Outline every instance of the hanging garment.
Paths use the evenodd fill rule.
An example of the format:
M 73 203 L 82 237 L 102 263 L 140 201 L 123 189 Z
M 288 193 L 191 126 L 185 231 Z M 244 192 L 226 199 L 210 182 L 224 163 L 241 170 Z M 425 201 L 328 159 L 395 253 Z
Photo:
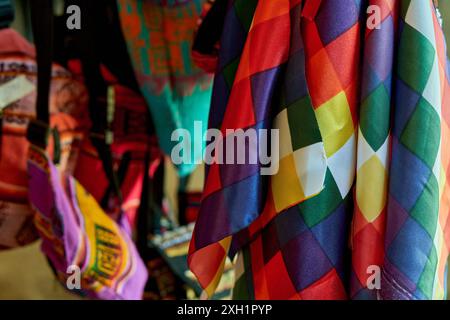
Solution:
M 229 8 L 225 20 L 221 43 L 221 48 L 219 55 L 218 69 L 215 76 L 209 121 L 209 128 L 221 128 L 221 126 L 228 103 L 230 99 L 230 94 L 244 47 L 248 32 L 250 28 L 257 2 L 257 1 L 236 0 L 234 1 L 229 1 Z M 198 225 L 198 221 L 203 217 L 208 218 L 208 213 L 202 209 L 205 197 L 207 196 L 203 195 L 202 202 L 190 245 L 188 259 L 188 263 L 189 267 L 197 278 L 202 288 L 204 288 L 211 297 L 219 283 L 226 259 L 227 252 L 229 248 L 228 238 L 227 242 L 217 243 L 210 245 L 210 251 L 206 253 L 207 248 L 200 253 L 195 256 L 195 251 L 202 246 L 197 243 L 197 238 L 196 231 L 204 235 L 213 234 L 212 232 L 205 233 Z M 208 184 L 213 184 L 217 178 L 210 179 L 210 172 L 211 168 L 207 165 L 205 169 L 205 179 L 204 195 L 208 189 Z M 208 260 L 213 264 L 206 263 L 206 256 L 210 253 Z M 237 12 L 242 12 L 238 16 Z M 254 201 L 254 197 L 251 197 L 252 201 Z
M 352 254 L 353 264 L 351 284 L 351 296 L 355 299 L 441 299 L 445 297 L 445 273 L 448 251 L 445 243 L 448 214 L 445 147 L 448 138 L 446 112 L 448 105 L 448 79 L 445 43 L 439 20 L 431 1 L 400 1 L 395 3 L 374 1 L 369 3 L 381 5 L 382 19 L 377 27 L 373 25 L 366 32 L 359 126 L 358 157 L 354 219 L 352 229 Z M 381 291 L 373 289 L 373 272 L 383 272 Z
M 0 157 L 0 248 L 11 248 L 28 244 L 37 239 L 37 234 L 33 226 L 32 219 L 33 214 L 28 201 L 28 179 L 26 171 L 26 157 L 29 144 L 26 138 L 26 129 L 30 120 L 36 117 L 35 105 L 36 95 L 37 70 L 34 47 L 15 31 L 11 29 L 2 29 L 0 33 L 0 112 L 1 116 Z M 53 65 L 50 98 L 50 119 L 52 127 L 57 126 L 60 138 L 59 162 L 58 167 L 63 172 L 72 173 L 77 156 L 79 143 L 89 126 L 89 121 L 87 111 L 87 92 L 81 82 L 76 81 L 68 71 L 57 65 Z M 49 154 L 54 155 L 53 143 L 49 143 Z
M 58 170 L 50 159 L 45 149 L 49 129 L 48 106 L 48 90 L 50 86 L 50 75 L 52 56 L 52 0 L 31 4 L 34 37 L 37 49 L 37 58 L 39 69 L 37 108 L 37 119 L 29 122 L 27 137 L 30 142 L 27 165 L 30 202 L 35 213 L 35 224 L 42 240 L 42 250 L 54 268 L 59 279 L 65 287 L 82 296 L 97 299 L 141 299 L 147 276 L 145 268 L 129 235 L 129 227 L 123 215 L 118 224 L 104 212 L 92 196 L 72 176 Z M 77 274 L 81 275 L 79 281 L 75 281 Z M 67 116 L 67 122 L 71 117 Z
M 149 121 L 147 113 L 146 104 L 130 90 L 120 85 L 114 86 L 115 94 L 115 119 L 113 123 L 114 140 L 111 146 L 113 160 L 118 176 L 122 198 L 119 202 L 112 194 L 112 187 L 102 168 L 103 164 L 98 155 L 97 151 L 88 138 L 83 142 L 79 159 L 75 173 L 75 176 L 80 182 L 94 197 L 102 206 L 111 217 L 116 218 L 118 213 L 124 213 L 132 227 L 136 226 L 137 211 L 140 204 L 143 180 L 146 175 L 145 168 L 145 160 L 146 154 L 151 152 L 152 161 L 158 160 L 159 150 L 156 145 L 156 141 L 150 137 L 146 131 Z M 96 180 L 92 179 L 92 174 L 96 174 Z
M 339 76 L 348 81 L 339 87 L 333 83 L 322 83 L 308 93 L 305 78 L 305 70 L 311 78 L 324 74 L 314 68 L 330 65 L 329 61 L 318 61 L 325 56 L 315 55 L 320 48 L 303 47 L 301 29 L 301 0 L 274 4 L 263 1 L 259 1 L 225 114 L 222 128 L 234 127 L 237 119 L 239 127 L 249 127 L 241 120 L 249 117 L 238 116 L 237 109 L 244 110 L 235 98 L 243 96 L 240 72 L 248 69 L 255 74 L 251 79 L 254 106 L 250 105 L 250 109 L 266 108 L 277 115 L 274 119 L 266 118 L 269 128 L 279 129 L 280 141 L 280 159 L 278 173 L 269 178 L 265 187 L 259 171 L 246 170 L 260 192 L 255 198 L 255 187 L 241 187 L 238 192 L 234 189 L 245 184 L 241 174 L 238 184 L 229 185 L 233 178 L 230 164 L 226 166 L 226 170 L 210 168 L 203 202 L 192 245 L 194 250 L 200 248 L 192 253 L 191 268 L 201 280 L 209 275 L 198 273 L 196 267 L 204 269 L 202 254 L 213 251 L 214 245 L 205 248 L 201 246 L 218 241 L 210 236 L 222 237 L 239 232 L 234 239 L 233 249 L 240 248 L 256 237 L 250 248 L 252 252 L 252 269 L 258 285 L 264 283 L 264 287 L 255 287 L 253 295 L 260 299 L 283 299 L 317 297 L 334 299 L 345 298 L 345 277 L 346 237 L 351 216 L 348 209 L 351 204 L 350 189 L 354 173 L 350 161 L 347 168 L 336 169 L 343 159 L 351 159 L 355 144 L 352 115 L 357 99 L 352 83 L 357 81 L 357 68 L 342 68 Z M 359 37 L 357 32 L 359 5 L 353 3 L 346 12 L 337 12 L 335 20 L 346 17 L 354 28 L 339 30 L 333 34 L 347 33 L 346 41 L 353 51 L 335 52 L 335 58 L 343 59 L 338 53 L 357 60 Z M 200 231 L 214 221 L 219 222 L 210 229 L 220 231 L 213 235 Z M 241 200 L 233 200 L 229 198 L 239 194 L 242 199 L 254 199 L 243 209 Z M 304 22 L 303 34 L 318 27 L 313 22 Z M 340 124 L 333 124 L 334 108 L 339 108 Z M 305 6 L 303 14 L 310 14 L 315 6 Z M 321 286 L 327 286 L 336 290 L 320 292 Z M 231 224 L 231 228 L 223 231 L 217 226 Z M 305 64 L 305 59 L 315 57 L 317 61 Z M 243 171 L 243 165 L 236 165 L 236 172 Z M 208 184 L 217 187 L 209 194 Z M 218 212 L 223 217 L 211 216 L 210 212 Z M 328 37 L 324 47 L 336 38 Z M 291 226 L 290 232 L 284 232 L 283 226 Z M 214 180 L 218 175 L 220 171 L 221 184 Z M 216 199 L 230 199 L 222 204 Z M 227 248 L 216 254 L 226 254 Z M 279 213 L 272 224 L 266 225 Z M 273 38 L 268 38 L 268 27 Z M 229 203 L 237 203 L 239 207 L 234 207 Z M 300 126 L 299 119 L 306 125 Z M 311 269 L 312 262 L 317 268 Z M 336 224 L 345 227 L 335 228 Z M 213 265 L 211 271 L 215 273 Z
M 102 74 L 109 88 L 109 98 L 98 102 L 96 107 L 103 110 L 98 112 L 103 113 L 109 108 L 112 113 L 111 125 L 113 140 L 110 146 L 113 160 L 113 167 L 116 171 L 119 180 L 122 202 L 118 201 L 114 196 L 111 184 L 103 169 L 103 163 L 89 137 L 83 140 L 74 176 L 92 195 L 107 213 L 116 220 L 123 212 L 133 230 L 136 226 L 137 212 L 140 205 L 144 177 L 149 173 L 145 173 L 145 160 L 148 153 L 150 153 L 150 162 L 158 161 L 161 155 L 155 137 L 150 135 L 148 131 L 151 122 L 146 103 L 141 95 L 117 82 L 114 76 L 102 67 Z M 70 68 L 76 74 L 80 75 L 81 67 L 78 61 L 71 61 Z M 94 174 L 97 179 L 91 179 Z
M 171 141 L 172 134 L 177 129 L 189 130 L 191 137 L 191 156 L 190 163 L 183 163 L 178 166 L 180 176 L 189 175 L 203 159 L 203 146 L 203 135 L 206 129 L 211 97 L 211 84 L 212 76 L 205 73 L 193 64 L 191 56 L 193 37 L 197 22 L 204 0 L 162 1 L 118 0 L 121 23 L 135 71 L 142 92 L 150 108 L 161 148 L 167 155 L 171 155 L 172 149 L 180 141 Z M 194 125 L 197 121 L 201 123 L 203 128 L 200 134 L 194 134 Z
M 361 103 L 359 109 L 358 144 L 357 157 L 357 176 L 354 201 L 355 205 L 351 236 L 352 256 L 351 295 L 352 299 L 377 299 L 378 291 L 367 288 L 374 271 L 374 266 L 382 266 L 384 257 L 384 245 L 386 222 L 387 196 L 389 177 L 390 152 L 392 143 L 391 132 L 391 116 L 393 103 L 394 62 L 395 58 L 394 54 L 397 42 L 400 2 L 380 1 L 369 1 L 368 5 L 379 5 L 381 10 L 381 21 L 366 25 L 363 56 L 361 96 Z
M 448 147 L 450 143 L 449 121 L 450 99 L 450 81 L 445 39 L 432 1 L 401 1 L 399 20 L 399 40 L 396 60 L 395 94 L 393 98 L 394 107 L 392 129 L 392 155 L 389 174 L 389 188 L 387 206 L 386 229 L 384 244 L 385 256 L 382 270 L 383 274 L 380 295 L 382 299 L 444 299 L 446 295 L 446 273 L 450 235 L 449 205 L 450 193 L 449 165 L 450 155 Z
M 280 129 L 280 160 L 279 174 L 288 168 L 283 162 L 284 155 L 295 149 L 292 140 L 309 137 L 305 122 L 313 126 L 317 121 L 326 156 L 326 171 L 323 189 L 309 199 L 292 187 L 284 189 L 296 175 L 292 170 L 283 180 L 284 184 L 273 185 L 278 175 L 271 175 L 267 194 L 258 184 L 248 184 L 246 192 L 233 192 L 228 182 L 242 178 L 247 166 L 241 166 L 241 171 L 228 170 L 230 165 L 209 167 L 200 214 L 191 244 L 190 267 L 207 293 L 211 296 L 220 277 L 225 256 L 240 251 L 237 264 L 237 279 L 234 296 L 238 298 L 267 299 L 373 299 L 435 299 L 444 297 L 444 277 L 448 251 L 447 159 L 445 148 L 448 138 L 446 112 L 449 103 L 447 65 L 444 40 L 432 1 L 375 1 L 368 3 L 380 5 L 383 27 L 379 30 L 367 29 L 372 17 L 363 14 L 369 8 L 361 1 L 282 1 L 269 11 L 270 2 L 261 0 L 258 5 L 245 46 L 230 45 L 227 26 L 233 25 L 234 15 L 227 16 L 221 44 L 219 68 L 223 70 L 226 55 L 233 51 L 237 68 L 237 76 L 227 78 L 233 85 L 228 101 L 225 80 L 220 71 L 217 75 L 213 98 L 225 92 L 225 103 L 213 100 L 210 127 L 245 127 L 246 109 L 241 107 L 244 95 L 240 92 L 239 116 L 229 117 L 238 104 L 232 99 L 242 80 L 239 75 L 241 69 L 252 71 L 252 62 L 265 60 L 257 57 L 259 44 L 269 51 L 271 42 L 277 43 L 277 53 L 288 47 L 285 76 L 268 78 L 268 70 L 276 74 L 273 67 L 285 63 L 275 55 L 265 55 L 266 70 L 257 85 L 252 83 L 252 100 L 257 107 L 263 99 L 255 97 L 256 87 L 267 93 L 274 82 L 279 82 L 274 94 L 269 94 L 273 109 L 280 105 L 277 97 L 290 97 L 283 90 L 284 81 L 295 89 L 295 81 L 289 82 L 289 74 L 293 72 L 305 85 L 314 113 L 312 119 L 300 114 L 288 119 L 295 122 L 286 131 L 277 115 L 271 127 Z M 270 35 L 295 22 L 301 25 L 301 35 L 304 45 L 304 60 L 294 64 L 295 51 L 299 46 L 293 38 L 279 36 L 272 42 Z M 368 286 L 367 280 L 376 270 L 382 270 L 381 290 Z M 262 24 L 260 16 L 266 18 L 272 26 L 259 43 L 256 37 Z M 318 183 L 320 175 L 308 170 L 298 180 Z M 291 206 L 273 196 L 278 192 L 298 205 Z M 293 161 L 292 167 L 307 168 L 307 163 Z M 312 153 L 311 158 L 315 164 L 323 158 Z M 303 17 L 292 18 L 301 7 Z M 397 51 L 390 49 L 400 39 Z M 282 209 L 277 203 L 286 204 L 289 208 Z
M 327 161 L 327 174 L 324 190 L 314 198 L 299 205 L 307 228 L 306 237 L 311 244 L 304 243 L 304 234 L 296 239 L 308 259 L 303 259 L 302 255 L 293 255 L 301 266 L 302 272 L 291 278 L 300 283 L 304 283 L 304 291 L 299 292 L 300 299 L 348 299 L 348 284 L 350 265 L 350 256 L 348 250 L 348 242 L 353 212 L 353 195 L 352 188 L 355 178 L 358 114 L 360 93 L 361 39 L 366 9 L 364 1 L 306 1 L 302 21 L 302 36 L 305 42 L 306 62 L 306 80 L 325 146 Z

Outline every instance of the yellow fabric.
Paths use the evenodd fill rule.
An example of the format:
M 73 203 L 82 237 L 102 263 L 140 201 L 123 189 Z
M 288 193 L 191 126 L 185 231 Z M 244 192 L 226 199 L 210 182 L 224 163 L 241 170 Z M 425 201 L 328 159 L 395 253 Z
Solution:
M 14 299 L 23 300 L 28 299 L 35 300 L 42 299 L 65 300 L 75 300 L 80 298 L 66 290 L 56 279 L 53 273 L 40 249 L 40 242 L 36 242 L 28 246 L 16 249 L 4 251 L 0 251 L 0 300 L 7 299 Z
M 133 257 L 119 227 L 101 208 L 91 194 L 87 193 L 83 187 L 75 180 L 76 196 L 77 202 L 83 217 L 84 226 L 88 242 L 88 247 L 91 251 L 88 265 L 86 267 L 87 273 L 82 276 L 91 283 L 91 287 L 95 292 L 99 292 L 106 287 L 121 290 L 122 287 L 132 271 L 130 271 Z M 76 264 L 80 264 L 84 261 L 76 261 Z M 79 255 L 82 251 L 78 249 Z
M 346 93 L 343 91 L 316 109 L 316 115 L 320 130 L 322 134 L 326 152 L 329 158 L 339 151 L 348 141 L 351 138 L 355 131 L 349 104 Z

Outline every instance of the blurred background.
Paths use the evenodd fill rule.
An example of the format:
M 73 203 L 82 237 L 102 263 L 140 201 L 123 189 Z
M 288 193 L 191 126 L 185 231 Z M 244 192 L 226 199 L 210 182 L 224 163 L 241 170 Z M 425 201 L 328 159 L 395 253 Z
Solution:
M 444 29 L 446 33 L 447 41 L 448 44 L 450 40 L 450 1 L 448 0 L 440 0 L 439 3 L 440 8 L 444 19 Z

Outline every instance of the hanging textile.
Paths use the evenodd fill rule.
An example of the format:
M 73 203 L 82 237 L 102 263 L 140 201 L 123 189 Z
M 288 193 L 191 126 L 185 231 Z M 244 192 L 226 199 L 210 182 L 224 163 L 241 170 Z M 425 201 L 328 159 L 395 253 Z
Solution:
M 145 168 L 145 158 L 149 152 L 151 162 L 159 160 L 161 153 L 157 145 L 156 137 L 149 134 L 148 129 L 151 125 L 151 121 L 145 101 L 142 96 L 129 88 L 120 84 L 114 76 L 103 66 L 101 70 L 109 89 L 109 97 L 105 99 L 98 99 L 96 107 L 104 110 L 111 109 L 112 116 L 111 127 L 114 138 L 110 147 L 113 161 L 113 167 L 117 169 L 118 182 L 123 199 L 121 204 L 113 197 L 113 188 L 103 169 L 103 163 L 89 136 L 85 138 L 81 144 L 81 148 L 74 175 L 79 182 L 89 191 L 106 212 L 116 220 L 122 213 L 126 216 L 130 225 L 134 230 L 137 220 L 137 213 L 140 203 L 144 179 L 146 175 Z M 69 65 L 72 72 L 82 79 L 80 61 L 71 61 Z M 92 175 L 96 175 L 96 179 L 92 179 Z
M 185 176 L 192 172 L 203 159 L 203 147 L 198 148 L 199 144 L 203 146 L 203 135 L 206 129 L 211 96 L 211 84 L 212 76 L 208 75 L 193 64 L 191 56 L 191 50 L 194 33 L 204 0 L 168 1 L 118 0 L 120 18 L 123 30 L 138 82 L 142 92 L 150 108 L 162 150 L 169 155 L 178 141 L 171 141 L 172 132 L 177 129 L 185 129 L 191 133 L 191 163 L 183 163 L 178 166 L 180 176 Z M 203 128 L 199 136 L 194 133 L 194 125 L 197 121 L 201 122 Z
M 351 101 L 354 108 L 357 96 L 352 86 L 356 81 L 355 68 L 342 69 L 342 78 L 352 80 L 335 93 L 336 87 L 314 87 L 315 92 L 309 98 L 303 71 L 305 55 L 300 30 L 301 1 L 288 1 L 274 3 L 259 1 L 225 114 L 222 128 L 250 127 L 243 119 L 257 119 L 259 128 L 265 127 L 279 129 L 280 139 L 280 160 L 278 173 L 265 180 L 258 171 L 241 165 L 213 166 L 209 168 L 203 203 L 192 243 L 191 268 L 198 277 L 208 279 L 202 252 L 207 252 L 211 255 L 217 245 L 207 246 L 221 240 L 225 257 L 231 238 L 226 238 L 249 226 L 247 235 L 243 236 L 242 232 L 235 238 L 240 242 L 245 238 L 254 237 L 276 214 L 283 212 L 281 219 L 287 215 L 283 211 L 304 201 L 303 212 L 308 228 L 302 228 L 301 213 L 291 215 L 299 228 L 289 234 L 271 233 L 271 240 L 283 237 L 282 242 L 272 241 L 269 255 L 258 261 L 258 268 L 273 268 L 267 274 L 280 275 L 283 270 L 287 283 L 293 282 L 298 286 L 292 290 L 284 290 L 286 299 L 333 272 L 338 277 L 335 268 L 341 262 L 338 258 L 327 264 L 327 254 L 340 253 L 341 242 L 323 238 L 323 243 L 314 240 L 312 228 L 319 234 L 328 234 L 321 228 L 329 228 L 330 216 L 340 222 L 349 218 L 345 215 L 346 199 L 353 179 L 351 163 L 348 170 L 337 173 L 333 170 L 342 159 L 351 158 L 354 147 L 352 113 L 346 101 Z M 311 238 L 308 245 L 322 252 L 324 267 L 309 279 L 302 279 L 302 284 L 296 283 L 296 278 L 303 268 L 295 258 L 298 248 L 294 248 L 302 237 Z M 328 124 L 335 111 L 332 107 L 338 108 L 345 130 Z M 245 81 L 251 82 L 253 99 L 246 100 L 250 114 L 243 116 L 244 106 L 242 102 L 250 87 Z M 267 298 L 283 298 L 275 288 L 269 288 L 264 292 L 259 293 Z M 293 255 L 289 266 L 283 266 L 282 251 Z M 314 65 L 320 66 L 330 64 L 326 57 L 318 55 Z M 357 24 L 359 8 L 354 5 L 349 11 Z M 357 31 L 347 37 L 346 41 L 358 41 Z M 324 142 L 319 129 L 320 125 L 322 131 L 329 132 Z M 206 229 L 217 230 L 214 234 L 197 231 Z M 211 274 L 221 274 L 211 265 Z M 341 58 L 337 51 L 333 57 L 337 60 Z M 320 202 L 321 215 L 317 213 L 317 206 Z M 314 27 L 307 24 L 306 33 Z M 331 161 L 327 167 L 326 152 Z M 315 53 L 306 48 L 306 55 Z M 269 118 L 272 113 L 278 114 L 274 119 Z M 340 141 L 334 140 L 338 133 L 341 137 Z M 300 117 L 309 121 L 298 122 Z M 272 282 L 277 286 L 278 277 Z M 311 198 L 317 194 L 323 198 Z M 222 204 L 219 199 L 228 199 Z M 274 94 L 279 89 L 282 94 Z M 328 6 L 326 10 L 336 9 Z M 235 195 L 240 198 L 231 200 Z M 322 74 L 314 71 L 310 74 Z M 255 117 L 250 113 L 255 110 Z M 310 266 L 304 264 L 305 270 Z M 335 19 L 343 19 L 338 15 Z
M 141 299 L 147 276 L 145 268 L 133 243 L 129 234 L 129 227 L 126 221 L 122 220 L 117 224 L 109 216 L 105 214 L 92 196 L 70 175 L 63 178 L 43 150 L 33 144 L 29 149 L 28 162 L 30 201 L 35 212 L 35 223 L 43 240 L 42 249 L 53 265 L 62 284 L 67 285 L 70 276 L 74 271 L 74 266 L 79 267 L 81 272 L 81 288 L 75 288 L 74 293 L 90 298 L 111 300 L 122 299 Z
M 392 156 L 390 168 L 389 191 L 387 206 L 385 245 L 385 258 L 382 266 L 383 274 L 380 294 L 382 299 L 443 299 L 446 295 L 446 275 L 449 241 L 450 180 L 448 179 L 450 155 L 449 151 L 450 139 L 449 123 L 450 119 L 450 81 L 445 39 L 432 1 L 401 1 L 400 11 L 398 53 L 396 59 L 395 95 L 393 99 L 394 107 L 392 130 Z
M 256 6 L 257 0 L 248 1 L 244 0 L 229 0 L 229 8 L 226 16 L 221 43 L 221 48 L 219 57 L 218 70 L 215 76 L 209 121 L 209 128 L 220 128 L 229 100 L 231 91 L 238 67 L 240 62 L 241 56 L 251 24 Z M 194 251 L 200 247 L 196 242 L 197 237 L 195 229 L 193 235 L 190 245 L 188 259 L 188 264 L 191 270 L 197 265 L 204 270 L 193 271 L 203 288 L 207 290 L 208 293 L 211 297 L 220 281 L 225 263 L 226 256 L 229 244 L 216 243 L 210 246 L 210 252 L 215 254 L 214 258 L 208 261 L 213 262 L 211 266 L 205 263 L 207 252 L 196 254 L 200 257 L 195 261 Z M 209 189 L 208 184 L 210 180 L 210 167 L 206 165 L 206 180 L 204 194 Z M 203 205 L 202 203 L 198 218 L 205 217 L 206 213 L 201 212 Z M 203 275 L 199 275 L 201 271 Z
M 28 178 L 26 170 L 27 152 L 29 144 L 26 138 L 26 130 L 30 120 L 36 117 L 35 103 L 36 99 L 37 67 L 35 57 L 35 49 L 31 44 L 14 30 L 8 28 L 0 30 L 0 111 L 1 119 L 0 154 L 0 248 L 10 248 L 26 245 L 36 240 L 38 236 L 33 224 L 33 213 L 29 205 L 28 196 Z M 58 126 L 60 140 L 59 169 L 68 174 L 73 173 L 74 165 L 78 152 L 77 146 L 90 125 L 87 110 L 87 95 L 85 87 L 66 70 L 60 66 L 54 65 L 52 71 L 52 77 L 50 97 L 50 121 L 52 126 Z M 52 156 L 56 153 L 51 142 L 47 150 Z
M 353 163 L 355 148 L 354 122 L 358 95 L 359 16 L 362 5 L 353 1 L 344 5 L 333 2 L 323 2 L 318 13 L 320 3 L 311 1 L 304 4 L 302 16 L 293 21 L 302 21 L 302 35 L 297 36 L 305 41 L 305 60 L 287 66 L 287 70 L 305 70 L 310 97 L 323 140 L 326 154 L 326 173 L 323 190 L 316 196 L 279 214 L 245 247 L 239 266 L 244 266 L 244 273 L 238 272 L 247 291 L 235 292 L 235 298 L 250 297 L 257 299 L 343 299 L 347 298 L 346 285 L 348 277 L 348 261 L 347 238 L 351 216 L 352 200 L 351 188 L 354 175 Z M 308 132 L 297 123 L 298 131 L 290 130 L 291 136 L 298 137 L 306 136 Z M 311 122 L 310 118 L 298 113 L 294 119 L 299 123 L 304 121 Z M 314 180 L 314 171 L 309 171 L 302 178 Z M 280 146 L 287 140 L 280 129 Z M 311 162 L 319 162 L 321 158 L 313 153 Z M 346 25 L 338 25 L 336 21 L 343 21 L 345 16 Z M 345 52 L 341 51 L 340 46 L 352 48 Z M 346 67 L 338 68 L 343 61 L 347 62 Z M 307 167 L 304 162 L 300 162 L 299 167 Z M 280 191 L 284 194 L 288 192 L 279 187 Z M 255 230 L 256 224 L 248 228 Z
M 97 299 L 141 299 L 148 274 L 131 239 L 129 227 L 123 215 L 118 224 L 106 214 L 92 196 L 69 174 L 59 171 L 45 150 L 48 144 L 48 136 L 51 131 L 49 119 L 49 91 L 51 82 L 53 18 L 52 7 L 52 0 L 31 3 L 33 31 L 37 53 L 38 71 L 38 93 L 36 101 L 36 118 L 30 121 L 27 131 L 27 137 L 30 142 L 27 163 L 29 200 L 34 212 L 34 222 L 42 241 L 42 250 L 53 267 L 60 281 L 65 287 L 82 296 Z M 62 123 L 69 123 L 73 121 L 71 115 L 62 118 Z M 56 135 L 53 142 L 56 146 L 59 140 Z M 80 278 L 75 282 L 77 268 Z
M 280 164 L 278 173 L 266 180 L 244 165 L 234 171 L 231 165 L 209 167 L 200 213 L 191 243 L 189 265 L 210 297 L 220 278 L 226 255 L 239 251 L 234 297 L 256 299 L 394 299 L 444 298 L 444 277 L 448 252 L 446 230 L 448 211 L 446 171 L 448 164 L 445 148 L 448 137 L 445 107 L 449 105 L 447 65 L 444 40 L 432 1 L 302 1 L 279 1 L 276 5 L 260 0 L 256 9 L 245 45 L 240 46 L 227 41 L 238 22 L 232 6 L 226 18 L 214 91 L 210 128 L 247 128 L 251 120 L 269 119 L 245 111 L 248 104 L 257 112 L 270 99 L 270 114 L 278 114 L 265 126 L 280 129 Z M 313 111 L 309 117 L 299 112 L 290 117 L 290 104 L 282 122 L 283 108 L 290 97 L 308 101 Z M 316 185 L 315 193 L 295 192 L 293 181 L 299 172 L 298 167 L 308 170 L 298 177 Z M 312 151 L 322 141 L 326 158 L 324 180 L 308 164 L 318 165 L 323 157 Z M 299 161 L 295 140 L 307 138 L 311 162 Z M 372 266 L 383 272 L 381 291 L 367 286 Z M 372 27 L 368 4 L 381 7 L 381 28 Z M 234 62 L 235 77 L 222 77 L 225 63 Z M 301 31 L 297 38 L 276 34 L 287 27 Z M 270 31 L 260 38 L 256 36 L 263 28 L 265 18 L 270 22 Z M 258 71 L 258 80 L 245 84 L 243 74 L 252 78 L 252 71 Z M 317 140 L 312 140 L 310 134 L 316 122 L 319 130 Z M 298 96 L 303 82 L 306 98 L 289 96 L 291 90 Z M 290 152 L 294 153 L 294 160 L 288 166 L 283 160 L 289 159 Z M 263 46 L 266 54 L 261 58 L 258 54 L 258 46 Z M 283 183 L 276 183 L 279 174 L 284 172 Z M 255 60 L 266 68 L 254 68 Z M 296 50 L 304 53 L 304 58 L 295 55 Z M 236 190 L 249 177 L 246 186 Z M 226 83 L 233 83 L 230 94 Z M 260 91 L 266 94 L 265 99 L 257 95 Z M 276 44 L 276 50 L 271 51 L 271 44 Z M 235 93 L 240 100 L 232 101 Z
M 360 111 L 360 120 L 355 208 L 352 232 L 352 244 L 353 272 L 351 282 L 351 296 L 355 299 L 441 299 L 445 297 L 445 273 L 448 251 L 447 246 L 444 242 L 448 215 L 445 146 L 448 136 L 446 129 L 445 109 L 448 105 L 448 81 L 445 42 L 432 1 L 401 1 L 393 3 L 386 1 L 370 1 L 382 7 L 382 22 L 366 32 L 364 59 L 363 84 Z M 367 288 L 374 267 L 381 267 L 383 275 L 380 291 Z
M 371 266 L 381 266 L 384 258 L 384 242 L 386 221 L 388 177 L 391 143 L 391 124 L 393 77 L 395 73 L 394 66 L 394 52 L 397 42 L 399 6 L 401 2 L 381 1 L 369 1 L 368 5 L 379 5 L 381 10 L 381 20 L 378 24 L 366 25 L 364 44 L 361 101 L 359 111 L 359 121 L 357 163 L 357 177 L 355 191 L 355 206 L 351 237 L 352 253 L 352 264 L 351 297 L 355 299 L 377 299 L 377 290 L 368 289 L 367 284 L 372 273 Z

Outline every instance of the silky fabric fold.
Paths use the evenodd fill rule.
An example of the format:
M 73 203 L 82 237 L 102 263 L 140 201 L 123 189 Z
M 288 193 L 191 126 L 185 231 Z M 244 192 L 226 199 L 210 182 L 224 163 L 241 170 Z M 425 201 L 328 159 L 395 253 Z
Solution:
M 280 135 L 280 172 L 287 172 L 277 185 L 277 174 L 265 181 L 247 166 L 234 170 L 213 165 L 208 168 L 202 205 L 191 245 L 189 263 L 207 294 L 211 295 L 220 278 L 226 256 L 237 252 L 235 299 L 443 299 L 446 295 L 445 279 L 448 255 L 449 195 L 447 175 L 449 162 L 447 149 L 449 94 L 448 65 L 444 38 L 433 1 L 306 1 L 298 7 L 288 1 L 273 3 L 258 0 L 255 14 L 250 13 L 254 3 L 243 5 L 249 14 L 244 18 L 238 1 L 231 1 L 220 46 L 219 70 L 215 81 L 210 128 L 248 128 L 250 119 L 267 119 L 257 113 L 266 101 L 256 94 L 268 91 L 274 118 L 263 125 L 289 133 Z M 308 198 L 291 185 L 295 173 L 282 163 L 291 150 L 296 153 L 296 140 L 305 139 L 315 143 L 308 146 L 312 162 L 318 163 L 324 157 L 311 148 L 322 142 L 326 168 L 322 187 Z M 289 88 L 299 95 L 298 83 L 304 83 L 305 92 L 313 111 L 311 118 L 299 113 L 287 117 L 288 127 L 276 111 L 290 96 Z M 281 37 L 283 27 L 299 23 L 299 38 Z M 369 5 L 377 5 L 381 10 L 381 22 L 366 14 Z M 311 140 L 306 125 L 318 127 L 318 140 Z M 312 170 L 306 176 L 320 186 L 321 175 Z M 246 77 L 253 77 L 252 71 L 258 71 L 259 80 L 243 86 Z M 277 45 L 270 56 L 271 35 L 278 33 Z M 290 161 L 297 174 L 309 166 Z M 270 25 L 270 31 L 256 37 L 263 23 Z M 248 37 L 239 24 L 240 20 L 249 21 Z M 237 193 L 234 183 L 241 184 L 249 177 L 253 178 Z M 255 115 L 244 108 L 247 101 L 254 103 Z M 295 48 L 303 48 L 303 59 L 295 58 Z M 264 44 L 265 56 L 258 57 L 258 45 Z M 255 59 L 268 70 L 254 68 Z M 301 8 L 302 16 L 294 13 Z M 239 105 L 233 98 L 240 96 Z

